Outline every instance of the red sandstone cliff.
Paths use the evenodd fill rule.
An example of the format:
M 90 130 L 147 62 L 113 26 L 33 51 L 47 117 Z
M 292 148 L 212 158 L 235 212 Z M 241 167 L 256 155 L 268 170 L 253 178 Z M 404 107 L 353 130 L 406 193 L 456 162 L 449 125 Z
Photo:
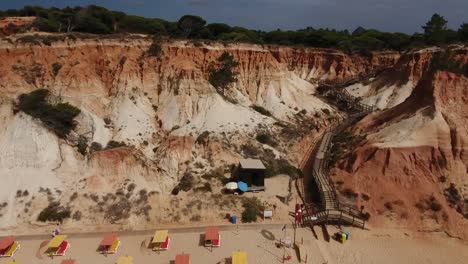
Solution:
M 360 143 L 334 171 L 334 181 L 343 182 L 340 189 L 352 197 L 350 190 L 360 195 L 352 199 L 371 213 L 371 221 L 378 224 L 392 222 L 397 225 L 406 225 L 416 229 L 426 229 L 441 228 L 456 236 L 468 237 L 468 222 L 462 215 L 467 215 L 466 200 L 468 193 L 468 156 L 466 151 L 468 142 L 467 112 L 468 94 L 468 79 L 460 75 L 441 71 L 433 73 L 427 71 L 409 96 L 403 103 L 384 111 L 369 115 L 358 123 L 352 130 L 355 135 L 365 136 L 365 140 Z M 452 189 L 450 183 L 457 189 L 460 197 L 457 203 L 449 202 L 446 197 Z
M 0 201 L 8 201 L 9 206 L 0 209 L 0 220 L 5 227 L 12 227 L 30 221 L 34 223 L 38 213 L 52 199 L 84 214 L 87 224 L 118 222 L 140 228 L 149 223 L 163 221 L 164 216 L 157 212 L 164 211 L 176 218 L 181 215 L 168 195 L 187 172 L 195 177 L 194 186 L 205 186 L 207 182 L 220 189 L 221 183 L 201 176 L 207 177 L 246 156 L 267 153 L 270 159 L 287 159 L 297 164 L 306 150 L 304 145 L 309 143 L 318 129 L 329 123 L 327 112 L 335 113 L 332 107 L 314 95 L 316 79 L 345 79 L 383 64 L 392 65 L 399 57 L 399 53 L 376 53 L 369 57 L 362 57 L 331 50 L 277 47 L 264 47 L 244 44 L 226 45 L 214 43 L 194 44 L 183 41 L 173 41 L 161 43 L 161 56 L 151 56 L 147 52 L 153 41 L 143 36 L 109 37 L 82 35 L 78 39 L 65 35 L 41 34 L 31 38 L 17 35 L 0 40 L 0 150 L 0 175 L 9 191 L 1 192 Z M 39 88 L 48 88 L 56 99 L 78 106 L 83 111 L 77 118 L 78 126 L 67 141 L 59 139 L 39 122 L 22 113 L 14 113 L 12 109 L 17 96 Z M 232 53 L 238 62 L 238 80 L 229 91 L 232 102 L 221 97 L 207 80 L 208 68 L 224 52 Z M 89 146 L 93 143 L 105 146 L 112 140 L 126 143 L 127 147 L 96 151 L 83 155 L 77 152 L 76 144 L 78 136 L 85 137 Z M 256 134 L 262 131 L 271 132 L 277 144 L 274 148 L 260 144 L 255 140 Z M 22 189 L 40 198 L 26 202 L 31 208 L 17 205 L 16 191 Z M 262 106 L 272 113 L 272 117 L 263 115 L 251 108 L 253 104 Z M 191 191 L 187 196 L 186 204 L 198 197 Z M 115 211 L 126 212 L 119 221 L 115 219 Z M 176 221 L 188 221 L 195 211 Z M 143 202 L 152 200 L 152 211 Z M 202 213 L 208 219 L 219 216 Z M 134 205 L 128 210 L 128 201 Z M 200 135 L 206 136 L 198 143 Z M 147 198 L 145 192 L 153 194 Z

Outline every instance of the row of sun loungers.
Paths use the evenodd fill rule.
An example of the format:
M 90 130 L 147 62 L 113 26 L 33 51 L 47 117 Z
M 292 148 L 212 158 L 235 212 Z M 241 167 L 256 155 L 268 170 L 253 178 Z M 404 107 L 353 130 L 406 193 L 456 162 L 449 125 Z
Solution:
M 45 254 L 52 257 L 55 256 L 64 256 L 67 250 L 70 246 L 66 235 L 56 235 L 47 243 Z M 117 233 L 108 233 L 103 236 L 103 238 L 99 244 L 97 251 L 102 254 L 116 254 L 120 245 L 120 241 Z M 150 248 L 155 251 L 164 251 L 169 249 L 170 239 L 168 230 L 157 230 L 151 240 L 149 247 Z M 16 251 L 21 247 L 16 241 L 15 237 L 10 236 L 0 240 L 0 257 L 12 257 Z M 207 227 L 204 238 L 204 246 L 213 248 L 221 246 L 221 238 L 218 227 Z M 232 253 L 232 264 L 247 264 L 247 257 L 245 252 L 238 251 Z M 190 254 L 178 254 L 175 259 L 175 264 L 190 264 Z M 129 256 L 118 258 L 117 264 L 133 264 L 133 258 Z M 69 259 L 61 261 L 61 264 L 75 264 L 75 260 Z M 7 264 L 19 264 L 13 261 Z

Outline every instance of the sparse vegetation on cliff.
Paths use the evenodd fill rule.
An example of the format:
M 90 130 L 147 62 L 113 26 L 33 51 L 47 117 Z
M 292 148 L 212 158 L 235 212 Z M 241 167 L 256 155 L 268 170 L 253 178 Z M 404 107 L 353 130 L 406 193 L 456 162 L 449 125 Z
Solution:
M 265 144 L 273 146 L 273 147 L 277 145 L 276 141 L 275 140 L 272 136 L 268 131 L 264 131 L 266 132 L 261 132 L 257 134 L 256 139 L 259 142 L 263 144 Z
M 160 57 L 162 54 L 162 50 L 161 43 L 160 39 L 156 38 L 154 38 L 152 43 L 149 48 L 147 52 L 148 56 L 156 57 Z
M 52 66 L 53 72 L 55 77 L 56 76 L 57 76 L 59 72 L 62 67 L 63 66 L 59 63 L 53 63 Z
M 253 105 L 250 107 L 259 113 L 266 116 L 272 116 L 271 112 L 264 108 L 264 107 L 256 105 Z
M 468 64 L 467 64 L 460 60 L 455 60 L 450 52 L 445 51 L 445 52 L 438 53 L 433 56 L 431 63 L 431 69 L 434 71 L 442 70 L 440 71 L 446 71 L 462 75 L 468 77 Z
M 74 118 L 80 114 L 80 109 L 68 103 L 64 103 L 52 104 L 47 100 L 50 94 L 49 90 L 43 89 L 39 89 L 27 94 L 21 94 L 18 99 L 17 109 L 35 118 L 40 119 L 45 126 L 54 131 L 57 136 L 64 138 L 75 128 L 76 124 Z
M 105 150 L 107 150 L 121 147 L 125 147 L 127 146 L 124 142 L 120 142 L 112 140 L 108 142 L 106 147 Z
M 366 137 L 364 135 L 356 136 L 347 131 L 343 131 L 333 136 L 332 140 L 333 144 L 328 156 L 329 166 L 334 167 L 338 161 L 342 159 L 358 144 Z
M 225 96 L 225 90 L 233 83 L 237 81 L 237 72 L 233 69 L 239 65 L 239 64 L 230 53 L 224 51 L 218 59 L 216 63 L 212 64 L 209 69 L 209 81 L 216 89 L 221 95 Z
M 58 202 L 51 202 L 50 204 L 39 213 L 37 220 L 42 222 L 53 221 L 57 221 L 62 222 L 65 218 L 70 218 L 71 214 L 71 213 L 70 209 L 63 206 Z

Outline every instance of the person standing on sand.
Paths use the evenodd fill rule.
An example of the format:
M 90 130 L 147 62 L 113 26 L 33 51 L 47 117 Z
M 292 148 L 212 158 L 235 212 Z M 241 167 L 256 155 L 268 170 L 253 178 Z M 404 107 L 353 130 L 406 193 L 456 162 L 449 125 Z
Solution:
M 52 232 L 52 236 L 55 237 L 55 236 L 60 234 L 61 232 L 60 226 L 58 222 L 56 225 L 56 226 L 55 230 Z

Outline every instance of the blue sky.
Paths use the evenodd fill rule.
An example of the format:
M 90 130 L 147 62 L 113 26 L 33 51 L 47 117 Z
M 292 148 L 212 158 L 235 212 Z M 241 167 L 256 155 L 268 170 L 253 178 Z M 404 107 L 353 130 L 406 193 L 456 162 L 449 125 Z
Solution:
M 156 17 L 174 21 L 184 14 L 192 14 L 202 16 L 209 22 L 222 22 L 254 29 L 273 30 L 278 28 L 285 29 L 296 29 L 303 28 L 308 26 L 352 30 L 359 26 L 393 32 L 397 31 L 409 33 L 421 31 L 421 27 L 433 13 L 439 13 L 447 19 L 451 28 L 457 29 L 462 22 L 468 23 L 468 0 L 97 0 L 93 1 L 87 0 L 0 0 L 0 9 L 20 8 L 26 5 L 57 6 L 58 7 L 95 4 L 103 6 L 109 9 L 123 11 L 130 14 L 152 17 Z

